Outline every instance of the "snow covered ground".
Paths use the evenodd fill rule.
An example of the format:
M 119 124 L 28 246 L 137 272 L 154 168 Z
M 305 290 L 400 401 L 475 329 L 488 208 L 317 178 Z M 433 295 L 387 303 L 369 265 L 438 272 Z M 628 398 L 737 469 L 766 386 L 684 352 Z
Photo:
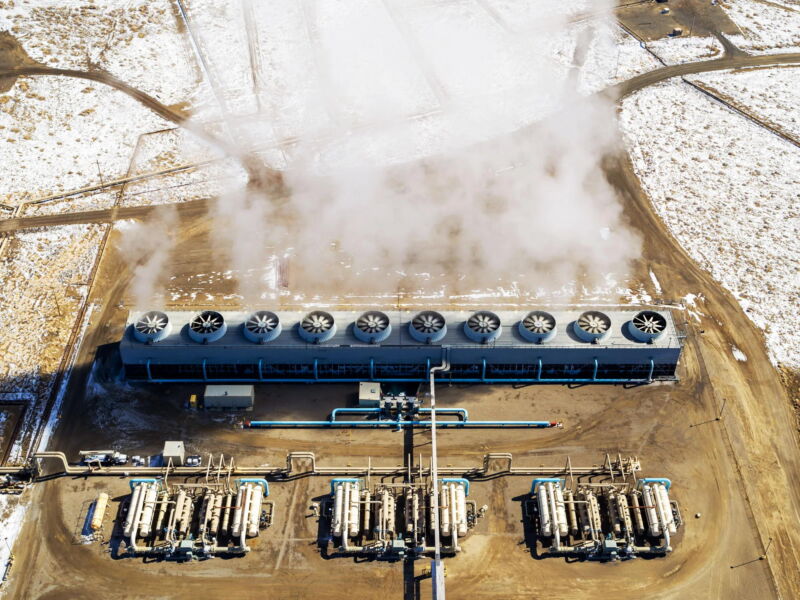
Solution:
M 732 71 L 725 71 L 689 76 L 690 80 L 711 87 L 727 100 L 736 106 L 763 120 L 778 129 L 800 139 L 800 72 L 800 66 L 786 67 L 762 68 Z
M 620 122 L 636 171 L 662 219 L 693 259 L 706 269 L 738 299 L 746 313 L 764 332 L 772 361 L 789 367 L 800 368 L 800 332 L 794 327 L 797 307 L 800 303 L 800 283 L 797 266 L 800 262 L 800 152 L 796 147 L 761 127 L 745 119 L 676 79 L 636 93 L 623 102 Z
M 724 48 L 721 43 L 714 37 L 666 37 L 661 39 L 647 42 L 647 47 L 668 65 L 709 60 L 722 57 Z
M 97 253 L 104 226 L 94 225 L 69 225 L 17 234 L 11 240 L 0 262 L 0 328 L 5 332 L 0 341 L 0 393 L 28 393 L 34 398 L 32 405 L 26 412 L 22 438 L 17 440 L 9 458 L 14 461 L 24 458 L 32 435 L 36 432 L 53 384 L 53 376 L 60 364 L 74 323 L 88 292 L 86 283 Z
M 741 36 L 731 36 L 731 41 L 741 48 L 753 54 L 787 53 L 800 51 L 800 5 L 792 0 L 767 1 L 753 0 L 729 0 L 721 4 L 731 18 L 738 26 L 742 32 Z

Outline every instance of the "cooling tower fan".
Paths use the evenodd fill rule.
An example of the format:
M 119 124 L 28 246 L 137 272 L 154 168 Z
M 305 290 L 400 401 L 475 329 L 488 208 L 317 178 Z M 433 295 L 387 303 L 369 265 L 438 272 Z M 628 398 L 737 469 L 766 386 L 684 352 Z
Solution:
M 605 314 L 599 311 L 586 311 L 574 322 L 574 332 L 581 340 L 594 343 L 598 342 L 609 334 L 611 326 L 611 319 Z
M 528 341 L 536 343 L 542 343 L 551 339 L 556 335 L 556 319 L 548 312 L 538 310 L 529 312 L 519 323 L 518 327 L 518 331 L 522 337 Z
M 216 341 L 225 335 L 227 329 L 227 325 L 224 318 L 219 312 L 209 310 L 201 312 L 197 315 L 189 322 L 187 332 L 190 338 L 196 342 L 201 343 L 207 343 Z
M 445 318 L 439 313 L 435 311 L 423 311 L 414 316 L 409 324 L 409 333 L 416 341 L 424 343 L 434 343 L 443 339 L 447 332 L 447 328 Z
M 312 311 L 305 316 L 300 322 L 298 326 L 298 335 L 307 342 L 317 344 L 328 340 L 333 337 L 336 332 L 336 326 L 335 321 L 332 315 L 324 311 Z
M 251 313 L 243 324 L 242 332 L 247 339 L 255 343 L 266 343 L 275 339 L 281 334 L 282 328 L 279 317 L 274 312 L 261 310 Z
M 464 323 L 464 332 L 470 340 L 480 343 L 488 343 L 497 340 L 502 332 L 500 319 L 495 313 L 488 311 L 479 311 L 470 316 Z
M 158 311 L 150 311 L 145 313 L 135 322 L 133 330 L 134 336 L 138 341 L 145 343 L 153 343 L 161 340 L 168 336 L 171 331 L 171 324 L 169 318 L 165 313 Z
M 655 311 L 646 310 L 638 313 L 628 323 L 628 333 L 635 339 L 639 341 L 651 343 L 663 335 L 667 325 L 667 320 L 663 315 Z
M 354 323 L 353 332 L 356 338 L 363 342 L 372 344 L 381 342 L 387 339 L 391 333 L 392 328 L 389 318 L 385 313 L 378 311 L 369 311 L 362 314 Z

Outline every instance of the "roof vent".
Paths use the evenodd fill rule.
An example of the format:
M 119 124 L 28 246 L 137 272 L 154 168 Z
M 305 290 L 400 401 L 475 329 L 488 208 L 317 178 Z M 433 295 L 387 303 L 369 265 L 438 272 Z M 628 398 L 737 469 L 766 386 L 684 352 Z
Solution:
M 336 326 L 335 321 L 332 315 L 324 311 L 312 311 L 305 316 L 298 325 L 298 333 L 302 339 L 307 342 L 316 344 L 327 341 L 333 337 L 336 332 Z
M 424 343 L 434 343 L 443 339 L 447 332 L 446 322 L 443 316 L 439 313 L 435 311 L 423 311 L 414 316 L 409 325 L 409 333 L 416 341 Z
M 475 313 L 466 320 L 464 324 L 464 332 L 469 339 L 475 342 L 482 343 L 488 343 L 494 341 L 499 338 L 502 331 L 500 318 L 495 313 L 488 311 L 480 311 Z
M 521 336 L 528 341 L 536 343 L 542 343 L 551 339 L 556 335 L 556 319 L 548 312 L 538 310 L 529 312 L 518 324 L 518 330 Z
M 242 332 L 247 339 L 255 343 L 266 343 L 274 340 L 281 334 L 282 328 L 279 317 L 274 312 L 261 310 L 251 313 L 243 324 Z
M 638 341 L 651 343 L 663 335 L 667 325 L 667 320 L 663 315 L 654 311 L 646 310 L 638 313 L 627 324 L 627 329 L 629 334 Z
M 574 323 L 573 329 L 578 338 L 584 341 L 596 343 L 607 336 L 611 327 L 611 319 L 605 314 L 599 311 L 585 311 Z
M 217 311 L 204 311 L 195 316 L 189 323 L 187 333 L 192 340 L 199 343 L 207 343 L 216 341 L 225 335 L 227 329 L 227 325 L 222 315 Z
M 171 324 L 169 318 L 164 312 L 156 311 L 149 311 L 140 316 L 135 323 L 133 327 L 133 333 L 136 340 L 145 343 L 152 343 L 160 341 L 169 335 L 171 331 Z
M 353 332 L 356 338 L 363 342 L 372 344 L 381 342 L 387 339 L 391 333 L 392 328 L 389 318 L 385 313 L 378 311 L 369 311 L 362 314 L 354 323 Z

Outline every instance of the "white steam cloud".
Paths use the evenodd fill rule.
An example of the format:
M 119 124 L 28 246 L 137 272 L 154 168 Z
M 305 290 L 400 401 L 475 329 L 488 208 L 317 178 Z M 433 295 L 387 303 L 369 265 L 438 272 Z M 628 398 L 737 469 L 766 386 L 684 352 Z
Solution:
M 572 25 L 565 14 L 554 11 L 528 29 L 519 25 L 536 2 L 489 2 L 498 8 L 491 22 L 460 3 L 427 4 L 352 0 L 345 3 L 323 0 L 313 3 L 250 3 L 258 12 L 245 14 L 270 41 L 263 51 L 255 88 L 259 108 L 254 117 L 226 119 L 245 156 L 282 169 L 285 198 L 255 181 L 245 189 L 227 192 L 215 202 L 213 242 L 229 256 L 246 303 L 253 304 L 273 292 L 263 275 L 274 268 L 274 256 L 290 256 L 291 290 L 308 294 L 423 292 L 459 294 L 503 288 L 548 292 L 575 281 L 590 285 L 603 282 L 610 273 L 622 277 L 639 253 L 639 238 L 624 225 L 621 205 L 601 169 L 602 158 L 615 151 L 617 133 L 613 98 L 578 94 L 581 65 L 594 36 L 607 35 L 607 29 Z M 230 55 L 216 59 L 211 34 L 196 17 L 213 68 L 230 68 Z M 606 0 L 586 4 L 593 16 L 610 7 Z M 301 33 L 309 42 L 299 49 L 296 41 Z

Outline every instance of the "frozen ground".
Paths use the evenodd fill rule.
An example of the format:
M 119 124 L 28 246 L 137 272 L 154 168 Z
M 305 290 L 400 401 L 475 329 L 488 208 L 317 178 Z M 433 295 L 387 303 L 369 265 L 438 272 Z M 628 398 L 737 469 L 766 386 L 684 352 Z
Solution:
M 800 140 L 800 113 L 797 109 L 800 105 L 800 66 L 751 69 L 734 71 L 726 71 L 690 76 L 689 79 L 711 87 L 737 107 L 745 110 L 780 130 Z
M 773 362 L 800 369 L 800 333 L 794 325 L 800 294 L 797 266 L 800 262 L 800 239 L 797 234 L 800 223 L 800 151 L 793 145 L 725 108 L 680 81 L 673 80 L 644 90 L 624 100 L 620 121 L 635 169 L 660 216 L 690 256 L 734 294 L 750 318 L 763 330 Z
M 715 37 L 667 37 L 657 40 L 647 42 L 647 47 L 661 59 L 665 64 L 669 65 L 708 60 L 719 58 L 723 55 L 723 46 Z
M 791 0 L 766 1 L 756 0 L 730 0 L 720 3 L 742 32 L 742 36 L 732 36 L 731 41 L 741 48 L 753 54 L 762 54 L 800 51 L 800 5 Z
M 37 430 L 53 384 L 53 375 L 60 365 L 71 331 L 88 292 L 86 283 L 96 256 L 104 226 L 90 225 L 70 225 L 17 234 L 9 243 L 0 262 L 0 326 L 5 333 L 0 340 L 0 392 L 29 393 L 34 399 L 32 405 L 26 412 L 22 438 L 17 440 L 9 458 L 13 460 L 24 459 L 31 437 Z

